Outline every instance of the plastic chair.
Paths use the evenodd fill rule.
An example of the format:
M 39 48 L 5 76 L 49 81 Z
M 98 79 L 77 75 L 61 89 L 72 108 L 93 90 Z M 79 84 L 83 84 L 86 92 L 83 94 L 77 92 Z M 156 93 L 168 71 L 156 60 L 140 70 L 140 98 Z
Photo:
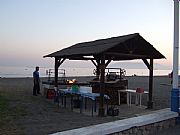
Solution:
M 142 88 L 137 88 L 136 91 L 136 100 L 135 101 L 136 105 L 140 105 L 141 107 L 142 99 L 142 94 L 144 93 L 144 89 Z

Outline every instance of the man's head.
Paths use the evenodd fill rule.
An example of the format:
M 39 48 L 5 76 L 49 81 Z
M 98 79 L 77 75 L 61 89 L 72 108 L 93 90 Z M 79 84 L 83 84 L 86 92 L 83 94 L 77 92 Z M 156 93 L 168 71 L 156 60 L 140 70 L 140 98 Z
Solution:
M 39 71 L 39 67 L 37 65 L 36 67 L 36 71 Z

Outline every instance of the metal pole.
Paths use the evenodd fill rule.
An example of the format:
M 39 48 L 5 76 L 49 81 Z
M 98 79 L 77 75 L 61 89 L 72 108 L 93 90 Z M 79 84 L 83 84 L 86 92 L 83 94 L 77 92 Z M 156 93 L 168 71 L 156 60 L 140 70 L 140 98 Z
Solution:
M 173 58 L 173 85 L 171 93 L 171 111 L 178 112 L 179 112 L 179 96 L 178 79 L 178 70 L 179 66 L 178 62 L 179 52 L 179 0 L 174 0 L 174 41 Z

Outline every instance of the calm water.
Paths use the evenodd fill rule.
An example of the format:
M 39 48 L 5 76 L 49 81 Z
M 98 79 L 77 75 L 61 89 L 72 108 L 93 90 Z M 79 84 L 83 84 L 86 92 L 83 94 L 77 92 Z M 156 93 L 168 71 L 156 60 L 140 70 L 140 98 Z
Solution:
M 29 67 L 7 67 L 0 66 L 0 77 L 32 77 L 32 73 L 34 70 L 34 66 L 33 68 Z M 65 68 L 66 74 L 66 76 L 92 76 L 93 74 L 93 68 Z M 145 76 L 149 75 L 149 70 L 147 69 L 126 69 L 126 74 L 127 76 L 131 76 L 135 74 L 139 76 Z M 154 75 L 168 75 L 171 71 L 169 70 L 154 70 Z M 41 77 L 47 77 L 46 72 L 49 68 L 40 68 L 40 73 Z M 60 74 L 59 76 L 61 76 Z

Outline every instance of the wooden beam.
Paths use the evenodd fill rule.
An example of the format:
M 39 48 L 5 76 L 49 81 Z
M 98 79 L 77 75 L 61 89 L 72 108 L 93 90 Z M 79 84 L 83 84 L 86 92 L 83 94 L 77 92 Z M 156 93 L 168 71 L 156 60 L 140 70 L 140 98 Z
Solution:
M 105 67 L 109 66 L 108 65 L 112 60 L 113 59 L 109 59 L 105 64 Z
M 150 71 L 150 65 L 148 61 L 146 60 L 148 59 L 142 59 L 145 64 Z
M 90 61 L 97 67 L 98 64 L 93 60 Z
M 152 58 L 150 56 L 137 54 L 133 54 L 121 53 L 112 52 L 108 52 L 104 54 L 109 55 L 115 56 L 124 57 L 125 56 L 126 57 L 138 59 L 143 58 L 141 59 L 145 58 L 143 59 L 148 58 Z M 152 57 L 153 57 L 153 56 L 152 55 Z
M 74 58 L 70 57 L 67 59 L 72 60 L 96 60 L 94 58 L 90 58 L 78 57 L 72 57 Z
M 62 59 L 58 60 L 58 69 L 59 67 L 66 59 L 67 58 L 65 58 L 64 58 L 61 60 Z

